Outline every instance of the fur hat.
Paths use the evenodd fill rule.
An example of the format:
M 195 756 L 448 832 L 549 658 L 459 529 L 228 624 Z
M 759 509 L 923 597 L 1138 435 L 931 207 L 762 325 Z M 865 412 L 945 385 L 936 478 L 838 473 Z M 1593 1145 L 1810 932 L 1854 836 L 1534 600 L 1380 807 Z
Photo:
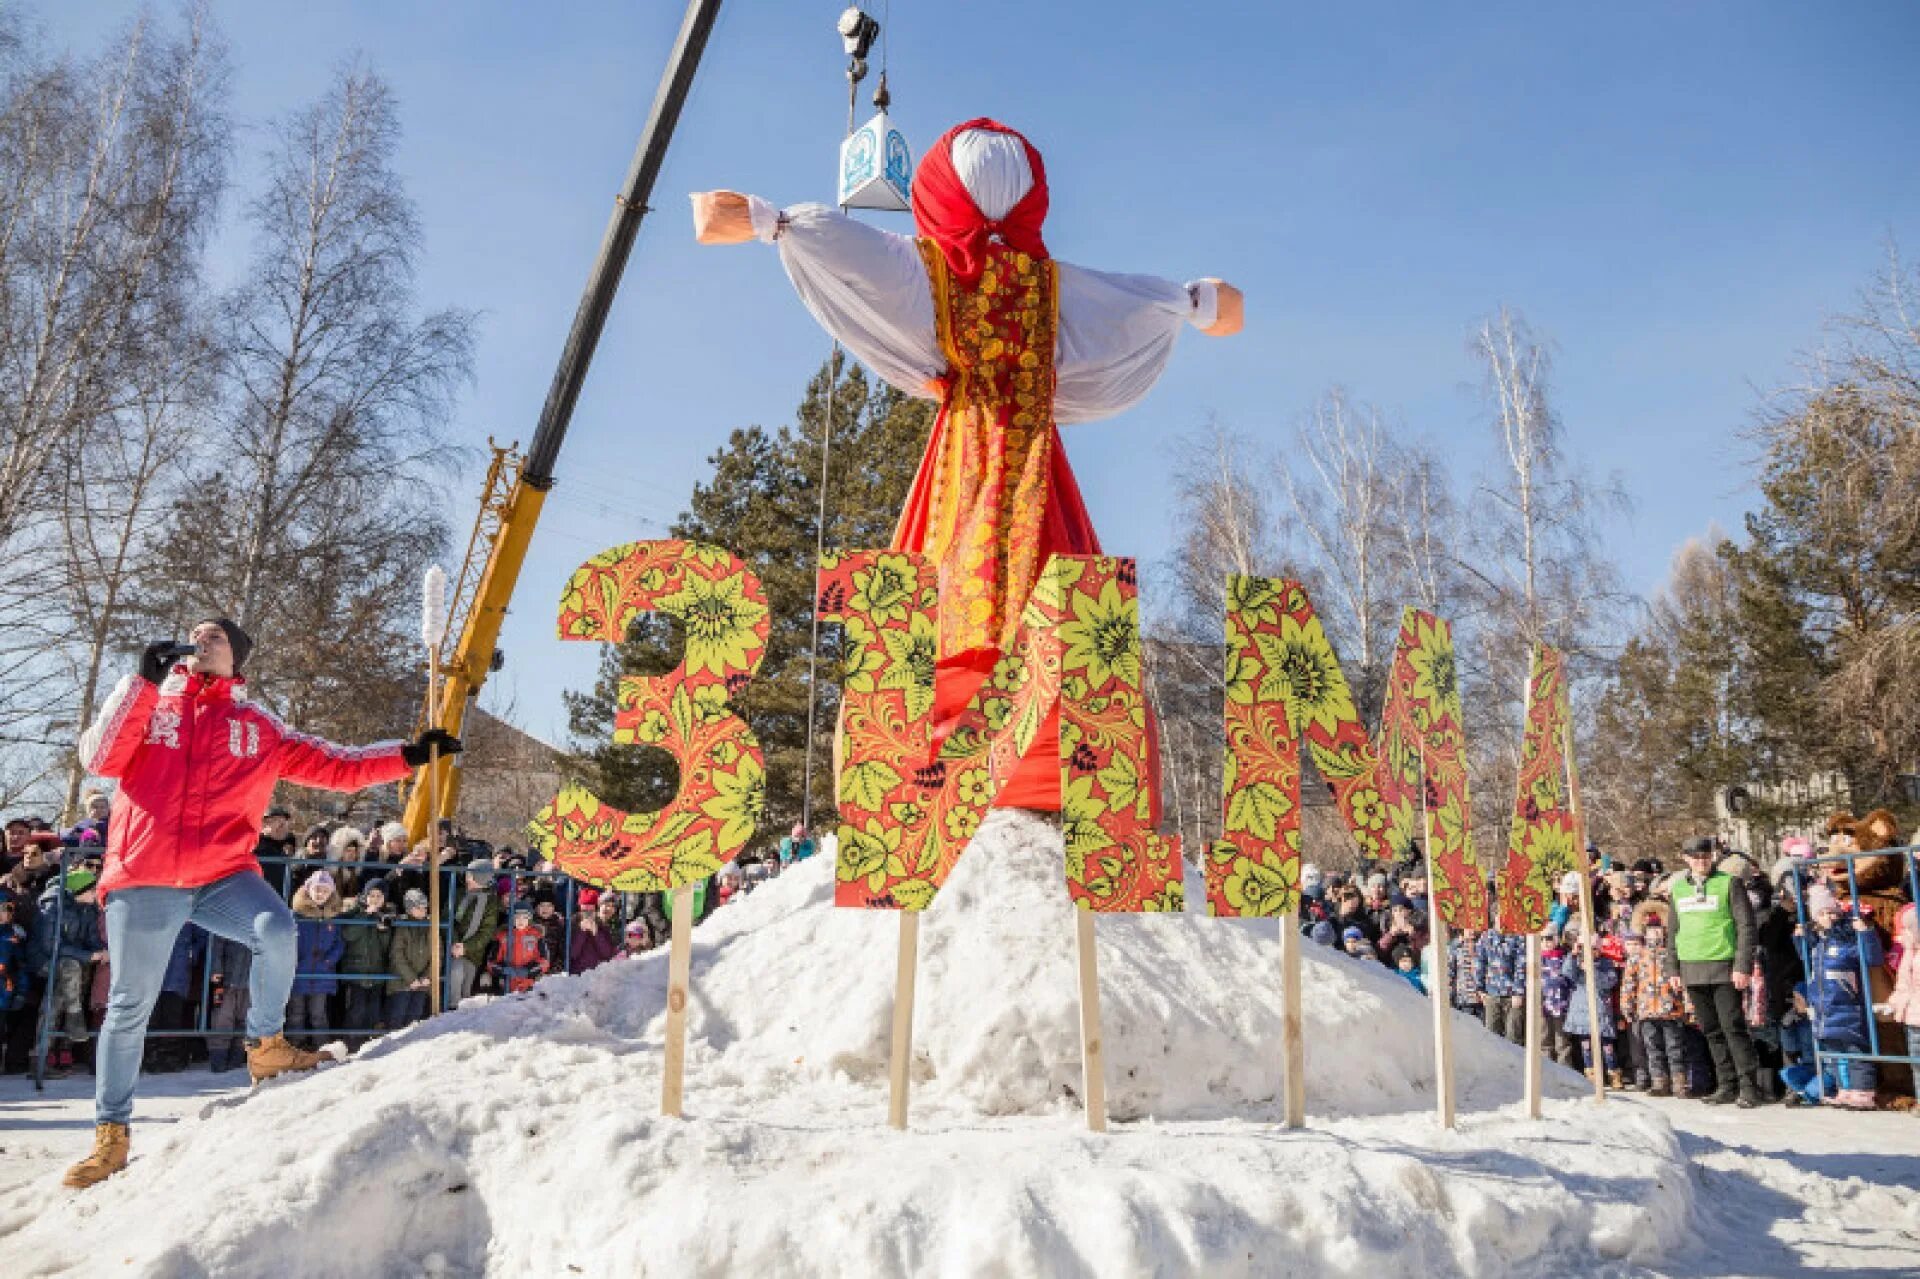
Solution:
M 383 843 L 396 839 L 407 840 L 409 831 L 403 823 L 396 821 L 391 821 L 380 827 L 378 832 Z
M 1631 926 L 1636 933 L 1644 934 L 1650 926 L 1656 925 L 1670 931 L 1671 925 L 1671 914 L 1669 904 L 1657 900 L 1649 899 L 1643 901 L 1634 908 L 1631 918 Z
M 358 844 L 363 850 L 367 844 L 366 836 L 359 830 L 350 826 L 341 826 L 333 831 L 328 840 L 329 851 L 337 856 L 350 843 Z

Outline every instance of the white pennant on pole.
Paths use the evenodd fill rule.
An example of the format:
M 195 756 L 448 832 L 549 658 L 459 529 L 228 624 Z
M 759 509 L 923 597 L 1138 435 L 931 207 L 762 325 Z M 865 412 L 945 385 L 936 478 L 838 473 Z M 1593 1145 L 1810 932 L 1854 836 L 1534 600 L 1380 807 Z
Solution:
M 424 576 L 421 633 L 423 642 L 428 649 L 437 650 L 444 640 L 448 623 L 447 578 L 442 568 L 436 564 L 427 569 Z

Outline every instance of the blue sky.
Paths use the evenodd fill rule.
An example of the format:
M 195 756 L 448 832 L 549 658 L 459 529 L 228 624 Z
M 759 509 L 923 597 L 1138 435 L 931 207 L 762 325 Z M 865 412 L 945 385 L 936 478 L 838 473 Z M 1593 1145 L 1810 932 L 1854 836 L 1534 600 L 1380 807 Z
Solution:
M 1060 257 L 1112 269 L 1230 278 L 1249 293 L 1248 329 L 1231 343 L 1188 337 L 1149 401 L 1117 421 L 1072 430 L 1068 444 L 1107 548 L 1151 563 L 1169 542 L 1163 449 L 1212 415 L 1245 434 L 1278 440 L 1325 387 L 1338 382 L 1444 446 L 1463 475 L 1487 464 L 1491 439 L 1464 344 L 1470 325 L 1504 301 L 1557 342 L 1557 396 L 1574 456 L 1597 473 L 1618 475 L 1637 505 L 1606 531 L 1634 589 L 1654 590 L 1676 545 L 1714 521 L 1733 529 L 1752 496 L 1739 430 L 1879 266 L 1889 235 L 1920 254 L 1920 80 L 1911 74 L 1920 14 L 1916 4 L 1207 4 L 901 0 L 888 23 L 895 119 L 917 150 L 958 119 L 991 114 L 1027 131 L 1046 154 L 1054 193 L 1048 241 Z M 253 126 L 318 95 L 339 59 L 363 51 L 398 91 L 407 131 L 399 163 L 425 224 L 422 299 L 483 312 L 477 378 L 455 428 L 464 443 L 530 437 L 558 350 L 683 10 L 679 0 L 301 0 L 213 0 L 234 57 L 236 118 Z M 552 607 L 568 571 L 605 544 L 661 534 L 733 425 L 785 422 L 828 343 L 792 296 L 771 249 L 700 249 L 691 242 L 684 192 L 731 185 L 783 202 L 829 198 L 846 93 L 832 23 L 845 0 L 734 0 L 725 6 L 584 394 L 504 641 L 510 663 L 490 701 L 511 697 L 528 728 L 553 738 L 565 731 L 559 691 L 591 680 L 593 652 L 552 639 Z M 53 42 L 89 46 L 139 9 L 135 0 L 42 0 L 38 14 Z M 243 261 L 244 239 L 228 234 L 215 249 L 223 273 Z M 456 525 L 471 519 L 477 474 L 451 497 Z

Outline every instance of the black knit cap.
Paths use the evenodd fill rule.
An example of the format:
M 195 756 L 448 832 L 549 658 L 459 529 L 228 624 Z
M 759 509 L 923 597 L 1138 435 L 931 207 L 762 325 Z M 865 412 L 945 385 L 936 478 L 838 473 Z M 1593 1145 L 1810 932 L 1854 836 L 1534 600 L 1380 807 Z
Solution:
M 233 654 L 233 665 L 236 675 L 243 668 L 254 646 L 252 638 L 237 623 L 226 617 L 211 617 L 202 619 L 196 626 L 209 621 L 220 627 L 226 636 Z

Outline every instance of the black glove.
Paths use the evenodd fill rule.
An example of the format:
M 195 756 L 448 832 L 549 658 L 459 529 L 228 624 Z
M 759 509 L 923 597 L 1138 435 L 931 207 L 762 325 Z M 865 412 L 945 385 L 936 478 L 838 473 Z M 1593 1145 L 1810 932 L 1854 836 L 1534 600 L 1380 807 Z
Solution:
M 441 757 L 459 755 L 464 750 L 461 741 L 443 729 L 435 728 L 423 733 L 413 742 L 402 746 L 402 760 L 414 769 L 429 764 L 431 752 L 436 749 Z
M 151 643 L 142 651 L 138 673 L 144 681 L 158 686 L 170 675 L 172 665 L 180 657 L 183 646 L 176 641 L 164 640 Z

